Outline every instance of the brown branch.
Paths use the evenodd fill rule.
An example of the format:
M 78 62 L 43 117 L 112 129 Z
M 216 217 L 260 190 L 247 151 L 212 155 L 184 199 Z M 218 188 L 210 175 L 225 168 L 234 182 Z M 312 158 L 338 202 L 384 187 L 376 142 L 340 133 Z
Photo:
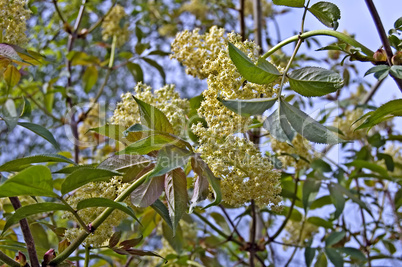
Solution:
M 21 229 L 21 230 L 23 234 L 25 242 L 27 246 L 28 253 L 30 260 L 31 266 L 34 267 L 40 267 L 39 259 L 38 259 L 34 240 L 31 232 L 29 226 L 28 222 L 26 218 L 23 219 L 19 221 Z M 21 204 L 18 198 L 19 197 L 9 197 L 9 199 L 11 203 L 15 210 L 19 209 L 21 206 Z
M 255 235 L 256 237 L 256 209 L 254 200 L 251 200 L 251 212 L 252 220 L 250 232 L 250 247 L 249 251 L 250 255 L 250 267 L 254 267 L 254 260 L 256 252 Z
M 387 62 L 389 66 L 392 66 L 392 62 L 391 60 L 393 56 L 392 48 L 391 47 L 386 33 L 383 24 L 375 6 L 372 0 L 365 0 L 367 6 L 373 19 L 381 40 L 382 44 L 387 55 Z M 402 79 L 400 79 L 396 77 L 390 73 L 391 76 L 395 81 L 397 85 L 401 92 L 402 92 Z
M 246 40 L 245 23 L 245 13 L 244 15 L 245 7 L 245 0 L 240 0 L 240 9 L 238 10 L 239 12 L 240 30 L 240 34 L 242 38 L 242 41 L 244 41 Z
M 235 224 L 234 224 L 226 210 L 222 204 L 220 204 L 219 207 L 221 208 L 229 223 L 232 227 L 234 231 L 238 236 L 241 239 L 239 240 L 244 240 L 237 228 Z
M 254 38 L 255 42 L 261 49 L 262 52 L 262 25 L 261 6 L 261 0 L 254 0 L 253 2 L 253 6 L 254 26 Z
M 63 16 L 57 4 L 57 0 L 53 0 L 53 3 L 56 11 L 59 17 L 63 24 L 67 23 L 66 22 L 66 21 Z

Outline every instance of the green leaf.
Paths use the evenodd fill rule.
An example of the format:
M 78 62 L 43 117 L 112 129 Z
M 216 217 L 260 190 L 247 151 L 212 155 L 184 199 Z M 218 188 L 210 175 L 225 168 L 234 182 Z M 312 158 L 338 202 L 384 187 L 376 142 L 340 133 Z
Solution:
M 127 62 L 127 67 L 130 72 L 132 75 L 136 83 L 143 82 L 144 78 L 143 70 L 142 69 L 140 65 L 135 63 L 129 62 Z
M 325 253 L 329 259 L 334 265 L 336 267 L 343 267 L 344 262 L 343 259 L 342 255 L 335 249 L 334 248 L 330 248 L 326 247 L 325 249 Z
M 376 78 L 379 80 L 381 80 L 387 77 L 389 73 L 390 67 L 387 65 L 378 65 L 380 66 L 375 66 L 369 69 L 364 75 L 365 76 L 370 75 L 368 74 L 374 73 L 375 78 Z
M 0 197 L 10 197 L 27 195 L 34 196 L 41 196 L 58 197 L 53 191 L 53 182 L 50 170 L 46 167 L 41 165 L 35 165 L 37 166 L 32 166 L 23 170 L 14 176 L 8 179 L 2 184 L 0 186 Z
M 286 116 L 286 118 L 294 130 L 295 130 L 301 135 L 310 141 L 318 143 L 335 144 L 342 142 L 343 140 L 341 139 L 334 133 L 313 119 L 305 113 L 297 108 L 289 104 L 285 101 L 280 101 L 280 108 Z
M 285 116 L 281 116 L 280 112 L 281 112 L 280 108 L 277 108 L 263 123 L 263 128 L 267 130 L 274 138 L 282 142 L 286 142 L 290 145 L 292 141 L 295 136 L 296 136 L 296 132 L 294 130 L 290 125 Z
M 402 66 L 400 65 L 393 65 L 392 67 L 391 65 L 390 71 L 389 69 L 390 74 L 399 79 L 402 79 Z
M 21 74 L 16 67 L 10 64 L 11 65 L 8 65 L 6 70 L 4 71 L 3 76 L 4 80 L 7 84 L 8 88 L 11 89 L 18 84 L 21 78 Z
M 330 192 L 330 195 L 332 202 L 334 205 L 336 209 L 335 212 L 334 219 L 338 218 L 342 213 L 344 209 L 345 205 L 345 200 L 343 196 L 343 193 L 336 189 L 334 185 L 335 184 L 330 184 L 329 183 L 328 188 Z
M 183 236 L 183 231 L 179 224 L 178 227 L 175 234 L 174 234 L 172 229 L 164 222 L 162 222 L 162 232 L 163 236 L 168 242 L 171 247 L 180 255 L 183 249 L 183 246 L 185 243 Z
M 30 164 L 34 163 L 51 162 L 59 162 L 68 163 L 76 165 L 77 164 L 73 161 L 63 156 L 56 154 L 45 154 L 41 155 L 37 155 L 18 159 L 13 160 L 6 163 L 0 166 L 0 172 L 2 171 L 11 172 L 16 171 L 20 171 L 30 166 Z
M 338 26 L 338 21 L 341 17 L 341 13 L 339 9 L 335 4 L 329 2 L 325 2 L 321 1 L 323 2 L 318 2 L 314 4 L 309 8 L 308 9 L 316 18 L 326 26 L 332 28 L 336 30 Z
M 305 262 L 307 267 L 310 267 L 314 259 L 316 252 L 316 248 L 308 247 L 306 247 L 305 250 L 304 254 L 305 258 Z
M 302 199 L 303 207 L 305 211 L 306 212 L 309 208 L 312 202 L 314 201 L 317 194 L 319 190 L 321 185 L 321 181 L 309 178 L 308 178 L 304 181 Z
M 237 69 L 240 73 L 247 81 L 258 84 L 269 84 L 281 75 L 277 69 L 271 64 L 264 59 L 260 59 L 257 66 L 239 49 L 231 43 L 229 41 L 228 45 L 229 55 Z
M 190 203 L 189 213 L 192 213 L 193 210 L 198 203 L 204 200 L 208 197 L 209 193 L 209 183 L 207 177 L 204 175 L 197 175 L 197 177 L 194 183 L 193 195 L 192 196 Z M 194 159 L 192 159 L 192 165 L 196 164 Z M 194 172 L 196 172 L 195 169 Z
M 188 195 L 187 192 L 187 181 L 186 176 L 184 172 L 181 168 L 177 168 L 166 174 L 165 181 L 165 196 L 167 201 L 167 205 L 172 223 L 173 227 L 173 235 L 175 235 L 176 230 L 180 220 L 187 208 Z
M 13 130 L 16 126 L 18 122 L 19 117 L 17 111 L 15 104 L 15 102 L 11 99 L 7 99 L 7 100 L 2 107 L 2 111 L 3 115 L 2 119 L 4 120 L 7 126 L 9 132 Z
M 158 199 L 150 206 L 163 218 L 163 219 L 168 226 L 173 230 L 173 227 L 172 222 L 170 218 L 168 209 L 163 203 L 163 202 Z
M 61 192 L 63 195 L 88 183 L 92 182 L 109 180 L 113 176 L 121 176 L 121 174 L 117 172 L 109 170 L 104 169 L 84 168 L 80 168 L 67 176 L 61 186 Z
M 326 267 L 328 266 L 328 262 L 326 256 L 323 252 L 322 252 L 318 254 L 316 262 L 314 265 L 314 267 Z
M 343 87 L 343 81 L 341 76 L 337 73 L 333 71 L 318 67 L 306 67 L 295 70 L 288 74 L 289 84 L 291 89 L 304 96 L 310 97 L 328 95 L 326 94 L 332 93 L 339 89 Z
M 395 99 L 397 100 L 392 100 L 386 103 L 378 108 L 374 111 L 370 113 L 368 117 L 365 120 L 360 126 L 356 128 L 356 130 L 364 128 L 370 128 L 370 129 L 374 126 L 382 122 L 395 116 L 402 116 L 402 99 Z M 367 116 L 369 114 L 364 114 L 363 117 Z
M 398 18 L 394 23 L 394 28 L 396 29 L 400 29 L 402 26 L 402 17 Z
M 166 83 L 166 75 L 164 70 L 162 66 L 161 66 L 155 61 L 151 59 L 147 58 L 142 58 L 144 61 L 153 67 L 159 72 L 162 77 L 163 81 L 163 83 Z
M 282 5 L 290 7 L 304 7 L 305 1 L 306 0 L 273 0 L 273 3 L 276 5 Z
M 82 77 L 82 78 L 84 85 L 84 90 L 86 93 L 90 93 L 89 92 L 96 83 L 98 79 L 98 71 L 96 67 L 92 65 L 87 67 Z
M 14 61 L 16 61 L 23 62 L 22 58 L 21 58 L 12 46 L 4 43 L 1 43 L 0 46 L 0 56 L 3 57 L 10 59 Z
M 246 99 L 226 100 L 219 98 L 217 99 L 226 107 L 234 112 L 243 116 L 258 115 L 262 115 L 266 110 L 270 108 L 276 103 L 277 99 L 278 98 L 266 98 Z
M 142 250 L 134 249 L 126 249 L 112 248 L 113 251 L 119 254 L 124 255 L 142 256 L 150 256 L 159 257 L 164 259 L 163 257 L 156 253 L 151 251 Z
M 164 176 L 158 176 L 151 179 L 142 184 L 131 193 L 131 203 L 135 206 L 143 208 L 150 206 L 152 204 L 159 198 L 163 191 L 164 187 L 164 183 L 165 179 Z
M 358 261 L 366 262 L 367 260 L 366 256 L 365 255 L 361 250 L 351 247 L 340 247 L 336 249 L 342 253 L 344 253 L 348 255 L 353 259 L 360 260 Z
M 108 207 L 112 208 L 117 209 L 127 214 L 137 221 L 138 223 L 139 221 L 137 217 L 136 217 L 134 212 L 133 209 L 123 202 L 116 202 L 110 199 L 104 198 L 88 198 L 90 199 L 85 199 L 79 202 L 78 203 L 76 209 L 79 210 L 92 207 Z
M 33 132 L 42 137 L 49 142 L 58 150 L 60 150 L 60 146 L 59 145 L 55 139 L 51 132 L 42 126 L 37 124 L 26 122 L 20 122 L 17 124 Z
M 319 217 L 313 216 L 308 218 L 307 221 L 308 222 L 319 227 L 323 227 L 327 229 L 332 229 L 333 226 L 331 221 L 326 220 Z
M 23 109 L 21 113 L 21 117 L 28 117 L 30 116 L 32 111 L 32 107 L 30 102 L 27 98 L 23 97 L 24 102 L 23 107 Z
M 122 141 L 124 136 L 123 133 L 123 132 L 125 129 L 125 127 L 120 125 L 110 124 L 106 124 L 106 125 L 95 128 L 92 128 L 88 131 L 93 131 L 99 134 L 110 138 L 114 140 Z
M 15 211 L 15 213 L 9 217 L 3 229 L 3 230 L 2 234 L 11 226 L 23 219 L 28 217 L 28 216 L 40 213 L 43 213 L 63 210 L 67 211 L 71 209 L 70 208 L 63 204 L 57 203 L 43 202 L 45 203 L 28 204 L 30 205 L 23 206 Z
M 192 152 L 183 149 L 176 146 L 168 145 L 165 146 L 159 151 L 155 168 L 153 170 L 148 176 L 150 180 L 150 178 L 163 175 L 177 168 L 179 168 L 187 164 L 190 157 L 194 155 Z
M 352 166 L 358 168 L 363 168 L 368 169 L 379 174 L 383 177 L 386 178 L 390 178 L 387 170 L 384 168 L 378 165 L 378 164 L 363 160 L 355 160 L 351 162 L 344 165 L 350 167 Z
M 97 169 L 102 169 L 114 171 L 120 171 L 124 172 L 130 168 L 137 165 L 149 165 L 156 160 L 152 157 L 148 156 L 136 155 L 116 155 L 108 158 L 102 162 L 97 166 Z
M 159 150 L 167 145 L 174 145 L 180 147 L 184 149 L 190 147 L 191 149 L 191 145 L 176 136 L 164 134 L 154 134 L 150 136 L 135 142 L 126 147 L 122 150 L 117 153 L 118 155 L 125 154 L 137 154 L 144 155 L 149 153 L 153 151 Z
M 357 197 L 351 192 L 347 189 L 340 185 L 336 183 L 330 183 L 331 187 L 334 187 L 334 190 L 338 191 L 347 196 L 354 202 L 358 204 L 360 207 L 364 209 L 373 217 L 372 212 L 362 200 Z
M 214 194 L 215 200 L 204 208 L 205 209 L 211 206 L 217 205 L 221 202 L 222 198 L 222 194 L 221 192 L 219 179 L 215 177 L 213 173 L 206 163 L 202 160 L 199 154 L 195 154 L 192 159 L 191 162 L 192 168 L 195 173 L 199 176 L 201 176 L 208 181 L 212 189 Z M 200 188 L 201 186 L 201 191 L 202 189 L 205 184 L 205 181 L 200 181 L 201 183 Z M 193 201 L 192 206 L 194 206 L 195 205 Z
M 315 160 L 311 162 L 311 168 L 312 168 L 317 171 L 319 171 L 323 173 L 327 172 L 331 172 L 332 170 L 331 166 L 328 163 L 321 159 L 315 159 Z
M 170 123 L 164 113 L 155 107 L 134 97 L 134 98 L 138 105 L 140 110 L 141 118 L 141 122 L 146 126 L 157 131 L 173 134 L 174 132 L 173 126 Z
M 328 195 L 321 197 L 313 201 L 310 207 L 310 211 L 311 210 L 323 207 L 323 206 L 330 205 L 334 202 L 331 201 L 331 197 Z
M 8 45 L 11 46 L 17 53 L 21 58 L 23 63 L 24 62 L 33 65 L 38 65 L 42 63 L 45 57 L 39 53 L 31 50 L 27 50 L 16 45 L 10 45 L 12 44 Z

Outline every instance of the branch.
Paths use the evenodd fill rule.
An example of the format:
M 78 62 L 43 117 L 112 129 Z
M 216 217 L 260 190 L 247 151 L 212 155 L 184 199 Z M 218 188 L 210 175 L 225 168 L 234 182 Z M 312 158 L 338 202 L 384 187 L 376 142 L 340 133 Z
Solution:
M 365 0 L 367 6 L 373 19 L 378 32 L 385 51 L 387 55 L 387 62 L 389 66 L 392 66 L 392 62 L 391 60 L 393 56 L 392 48 L 391 48 L 387 35 L 385 31 L 380 17 L 374 4 L 372 0 Z M 401 92 L 402 92 L 402 79 L 400 79 L 394 76 L 390 73 L 391 76 L 395 81 L 397 85 Z
M 39 259 L 38 259 L 34 240 L 31 232 L 29 226 L 28 222 L 26 218 L 23 219 L 19 221 L 21 229 L 21 230 L 23 234 L 25 242 L 26 243 L 29 256 L 32 267 L 40 267 Z M 9 199 L 15 210 L 19 209 L 21 206 L 21 204 L 18 198 L 19 197 L 9 197 Z
M 254 267 L 254 259 L 256 254 L 255 247 L 256 226 L 256 209 L 255 205 L 254 200 L 251 200 L 251 207 L 252 223 L 251 228 L 250 247 L 250 251 L 249 249 L 250 257 L 250 267 Z
M 19 263 L 8 256 L 0 250 L 0 260 L 6 264 L 12 267 L 20 267 L 20 264 Z
M 53 0 L 53 3 L 56 11 L 60 19 L 63 23 L 64 25 L 66 22 L 57 4 L 57 0 Z

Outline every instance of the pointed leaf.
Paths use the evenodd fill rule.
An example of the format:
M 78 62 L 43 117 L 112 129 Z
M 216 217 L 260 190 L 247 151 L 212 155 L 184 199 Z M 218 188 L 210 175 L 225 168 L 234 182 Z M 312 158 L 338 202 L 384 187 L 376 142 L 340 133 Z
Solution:
M 173 227 L 172 222 L 170 218 L 168 209 L 163 203 L 163 202 L 158 199 L 150 206 L 163 218 L 163 219 L 168 226 L 173 230 Z
M 115 155 L 106 159 L 97 166 L 97 169 L 102 169 L 114 171 L 124 171 L 134 166 L 139 165 L 148 165 L 154 162 L 155 162 L 155 158 L 150 156 L 144 155 L 128 155 L 122 154 L 124 155 Z
M 137 217 L 136 217 L 134 212 L 133 209 L 123 202 L 116 202 L 110 199 L 104 198 L 88 198 L 90 199 L 85 199 L 79 202 L 78 203 L 76 209 L 79 210 L 92 207 L 108 207 L 112 208 L 117 209 L 127 214 L 137 221 L 138 223 L 139 221 Z
M 4 80 L 7 84 L 8 88 L 11 89 L 18 84 L 21 78 L 21 74 L 16 67 L 10 64 L 11 65 L 8 65 L 6 70 L 5 70 L 3 74 Z
M 191 199 L 191 205 L 190 203 L 189 213 L 192 213 L 193 210 L 198 203 L 204 200 L 208 197 L 209 193 L 209 183 L 207 178 L 203 175 L 197 175 L 197 177 L 194 183 L 193 195 Z M 192 166 L 193 164 L 194 158 L 193 160 L 192 158 Z
M 331 184 L 337 192 L 338 191 L 347 196 L 354 202 L 364 209 L 373 217 L 372 212 L 362 200 L 356 196 L 351 192 L 350 191 L 339 184 L 335 183 L 331 183 Z
M 134 190 L 131 194 L 131 203 L 136 206 L 139 207 L 144 208 L 149 206 L 152 204 L 159 198 L 163 191 L 164 187 L 164 180 L 165 180 L 164 176 L 157 176 L 159 177 L 154 177 L 151 179 L 142 184 Z
M 202 160 L 199 154 L 195 154 L 192 159 L 191 162 L 192 168 L 195 173 L 199 176 L 203 176 L 203 179 L 207 179 L 212 189 L 214 194 L 215 200 L 204 208 L 205 209 L 211 206 L 217 205 L 221 202 L 222 198 L 222 194 L 221 192 L 219 179 L 215 177 L 213 173 L 206 163 Z
M 174 130 L 172 126 L 166 117 L 164 113 L 155 107 L 134 97 L 134 98 L 138 105 L 140 110 L 141 118 L 141 122 L 146 126 L 157 131 L 173 134 Z
M 256 65 L 239 49 L 231 43 L 229 41 L 228 46 L 229 56 L 240 73 L 247 81 L 258 84 L 269 84 L 281 75 L 277 69 L 271 64 L 264 59 L 260 59 L 257 65 Z
M 9 132 L 13 130 L 16 126 L 18 122 L 19 117 L 17 111 L 15 104 L 15 102 L 11 99 L 7 99 L 7 100 L 2 107 L 2 111 L 3 115 L 2 119 L 4 120 L 7 126 Z
M 322 181 L 309 178 L 307 178 L 304 183 L 303 187 L 303 191 L 302 200 L 304 209 L 306 212 L 309 208 L 312 202 L 314 201 L 317 194 L 319 190 L 321 185 L 321 182 Z
M 162 66 L 160 65 L 155 61 L 151 59 L 147 58 L 142 58 L 144 61 L 156 69 L 162 77 L 163 81 L 163 83 L 166 83 L 166 74 Z
M 399 79 L 402 79 L 402 66 L 400 65 L 395 65 L 391 66 L 390 70 L 390 74 Z
M 380 66 L 375 66 L 369 69 L 364 75 L 365 76 L 370 75 L 368 74 L 374 73 L 375 78 L 376 78 L 379 80 L 381 80 L 387 77 L 389 73 L 390 67 L 387 65 L 378 65 Z
M 165 181 L 165 194 L 170 217 L 172 222 L 173 228 L 173 234 L 174 236 L 178 224 L 182 216 L 185 212 L 187 208 L 188 195 L 187 194 L 187 181 L 186 176 L 184 172 L 181 168 L 177 168 L 166 174 Z
M 366 119 L 360 126 L 356 128 L 356 130 L 364 128 L 370 128 L 382 122 L 395 116 L 402 116 L 402 99 L 395 99 L 397 100 L 392 100 L 386 103 L 378 108 L 374 111 L 370 112 L 369 116 Z M 369 114 L 367 114 L 363 116 L 367 116 Z
M 317 96 L 322 96 L 327 94 L 332 93 L 339 89 L 343 86 L 343 81 L 341 77 L 338 73 L 318 67 L 306 67 L 295 70 L 288 74 L 289 84 L 291 89 L 304 96 L 310 97 Z
M 341 247 L 337 248 L 337 250 L 342 253 L 344 253 L 348 255 L 352 258 L 360 261 L 365 262 L 367 261 L 367 257 L 365 255 L 361 250 L 351 247 Z
M 8 179 L 2 184 L 0 186 L 0 197 L 10 197 L 27 195 L 34 196 L 41 196 L 58 197 L 53 191 L 53 182 L 50 170 L 46 167 L 41 165 L 36 166 L 32 166 L 23 170 L 14 176 Z
M 21 220 L 28 217 L 28 216 L 36 214 L 49 212 L 63 210 L 67 211 L 71 209 L 67 206 L 63 204 L 46 202 L 44 203 L 39 203 L 31 204 L 23 206 L 16 210 L 14 214 L 9 217 L 3 229 L 3 233 L 11 226 L 17 223 Z
M 337 135 L 313 119 L 305 113 L 297 108 L 289 104 L 285 101 L 280 101 L 280 107 L 283 111 L 292 128 L 296 130 L 297 132 L 308 140 L 317 143 L 336 144 L 342 141 Z
M 42 126 L 37 124 L 26 122 L 20 122 L 17 124 L 33 132 L 42 137 L 48 141 L 58 150 L 60 150 L 60 146 L 59 145 L 55 139 L 52 133 L 48 130 Z
M 322 218 L 313 216 L 308 218 L 307 221 L 308 222 L 319 227 L 323 227 L 327 229 L 332 229 L 333 226 L 331 221 L 323 219 Z
M 156 253 L 151 251 L 142 250 L 134 249 L 126 249 L 112 248 L 113 251 L 119 254 L 124 255 L 142 256 L 150 256 L 159 257 L 164 259 L 163 257 Z
M 344 165 L 350 167 L 352 166 L 358 168 L 363 168 L 368 169 L 379 174 L 383 177 L 385 178 L 389 178 L 389 175 L 387 170 L 379 165 L 368 161 L 362 160 L 355 160 L 351 162 Z
M 112 248 L 116 246 L 120 240 L 122 233 L 121 231 L 117 231 L 119 232 L 114 232 L 112 236 L 110 237 L 108 245 L 109 248 Z
M 98 79 L 98 71 L 96 67 L 92 65 L 87 67 L 82 77 L 82 78 L 84 85 L 84 90 L 86 93 L 90 93 L 89 92 L 96 83 Z
M 174 234 L 173 230 L 164 222 L 162 222 L 162 232 L 163 236 L 168 242 L 171 247 L 179 254 L 183 251 L 183 246 L 185 243 L 183 236 L 183 232 L 182 229 L 179 224 Z
M 129 249 L 136 246 L 143 240 L 143 236 L 140 236 L 140 237 L 127 240 L 123 241 L 119 244 L 120 248 L 125 249 Z
M 258 115 L 262 115 L 266 110 L 270 108 L 276 103 L 277 99 L 275 98 L 266 98 L 246 99 L 226 100 L 219 98 L 217 99 L 226 107 L 234 112 L 243 116 Z
M 305 1 L 306 0 L 273 0 L 273 3 L 276 5 L 282 5 L 290 7 L 304 7 Z
M 345 231 L 340 231 L 342 232 L 333 232 L 325 239 L 326 247 L 329 247 L 333 245 L 338 243 L 339 242 L 345 237 L 346 233 Z
M 10 59 L 14 61 L 18 61 L 20 62 L 24 61 L 21 58 L 12 46 L 4 43 L 0 43 L 0 56 L 3 57 Z
M 316 262 L 314 265 L 314 267 L 326 267 L 328 266 L 328 262 L 326 256 L 323 252 L 322 252 L 318 254 Z
M 38 155 L 17 159 L 13 160 L 6 163 L 0 166 L 0 172 L 2 171 L 11 172 L 16 171 L 20 171 L 30 166 L 32 165 L 29 165 L 33 163 L 52 162 L 60 162 L 72 164 L 76 165 L 77 164 L 73 161 L 63 156 L 56 154 L 44 154 L 42 155 Z
M 342 255 L 335 249 L 334 248 L 330 248 L 326 247 L 325 249 L 325 253 L 330 261 L 334 264 L 335 267 L 343 267 L 344 262 L 343 259 Z
M 186 165 L 191 156 L 193 156 L 193 153 L 187 150 L 174 146 L 169 145 L 164 147 L 159 151 L 156 165 L 153 171 L 149 174 L 149 178 L 163 175 L 170 171 L 183 166 Z
M 61 186 L 61 192 L 63 195 L 84 185 L 91 182 L 103 181 L 107 181 L 113 176 L 121 176 L 121 174 L 117 172 L 109 170 L 103 169 L 85 168 L 81 168 L 68 175 L 65 179 Z
M 318 2 L 314 4 L 309 8 L 308 9 L 316 18 L 326 26 L 332 28 L 336 30 L 338 25 L 338 21 L 341 17 L 341 13 L 339 9 L 335 4 L 329 2 L 325 2 L 321 1 L 323 2 Z
M 296 134 L 296 133 L 293 129 L 289 124 L 286 118 L 287 117 L 280 117 L 280 110 L 279 108 L 273 112 L 263 123 L 263 128 L 267 130 L 274 138 L 281 142 L 286 142 L 290 144 L 291 144 L 292 141 Z
M 335 212 L 334 219 L 337 219 L 342 213 L 344 209 L 345 205 L 345 200 L 342 193 L 333 186 L 333 184 L 329 184 L 328 186 L 329 192 L 330 190 L 330 195 L 332 202 L 334 205 L 336 209 Z
M 307 267 L 310 267 L 314 259 L 316 251 L 316 248 L 308 247 L 307 248 L 306 246 L 304 255 L 305 257 L 305 262 Z
M 129 70 L 133 77 L 136 83 L 143 82 L 144 78 L 143 70 L 142 69 L 140 65 L 135 63 L 129 62 L 127 64 L 128 71 Z
M 114 140 L 116 140 L 121 141 L 123 138 L 124 137 L 123 132 L 125 129 L 126 128 L 120 125 L 108 124 L 106 124 L 106 125 L 95 128 L 92 128 L 88 131 L 93 131 L 101 135 L 106 136 Z

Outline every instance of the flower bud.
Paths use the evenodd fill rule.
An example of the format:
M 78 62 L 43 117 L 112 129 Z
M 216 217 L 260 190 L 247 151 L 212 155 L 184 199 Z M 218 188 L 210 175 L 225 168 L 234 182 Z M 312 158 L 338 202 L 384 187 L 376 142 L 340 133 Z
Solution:
M 16 261 L 20 263 L 20 266 L 30 266 L 28 265 L 27 264 L 27 260 L 25 255 L 20 251 L 18 251 L 18 255 L 15 258 Z
M 387 56 L 385 50 L 381 49 L 379 49 L 374 53 L 373 57 L 375 61 L 373 63 L 376 65 L 386 64 L 387 60 Z
M 45 264 L 49 263 L 49 262 L 55 258 L 56 254 L 54 249 L 49 249 L 45 254 L 43 258 L 44 259 L 43 262 Z
M 398 53 L 397 51 L 393 57 L 392 57 L 391 61 L 393 65 L 402 65 L 402 51 L 398 51 Z

